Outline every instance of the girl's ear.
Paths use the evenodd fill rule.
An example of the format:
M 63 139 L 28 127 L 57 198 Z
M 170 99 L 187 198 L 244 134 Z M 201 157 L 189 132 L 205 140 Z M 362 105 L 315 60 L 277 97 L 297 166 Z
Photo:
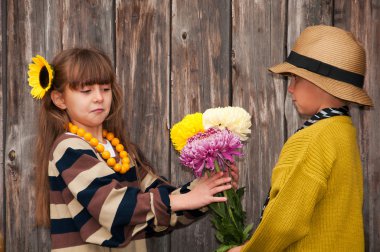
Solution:
M 63 95 L 62 93 L 55 90 L 53 90 L 50 95 L 51 97 L 51 99 L 56 106 L 62 110 L 65 110 L 66 108 L 66 107 Z

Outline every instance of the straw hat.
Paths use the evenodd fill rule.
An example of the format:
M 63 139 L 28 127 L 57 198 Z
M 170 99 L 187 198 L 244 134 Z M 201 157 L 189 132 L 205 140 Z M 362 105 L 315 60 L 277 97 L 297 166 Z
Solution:
M 366 67 L 365 60 L 365 52 L 362 46 L 356 40 L 352 34 L 336 27 L 319 25 L 317 26 L 311 26 L 305 29 L 300 35 L 296 41 L 292 50 L 285 62 L 270 68 L 273 73 L 286 74 L 292 73 L 301 77 L 311 82 L 332 95 L 341 99 L 367 106 L 373 106 L 372 100 L 363 89 L 364 78 Z

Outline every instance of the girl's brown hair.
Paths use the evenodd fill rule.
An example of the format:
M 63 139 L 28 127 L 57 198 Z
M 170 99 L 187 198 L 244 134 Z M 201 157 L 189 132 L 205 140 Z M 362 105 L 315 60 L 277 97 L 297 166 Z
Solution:
M 131 143 L 124 127 L 122 90 L 119 84 L 117 84 L 113 67 L 111 62 L 107 55 L 101 51 L 94 49 L 73 48 L 73 49 L 64 50 L 55 57 L 51 64 L 54 70 L 54 75 L 52 87 L 42 100 L 42 107 L 40 111 L 39 132 L 37 139 L 37 153 L 35 162 L 36 166 L 36 221 L 38 226 L 49 226 L 50 222 L 49 209 L 49 192 L 48 167 L 51 148 L 56 138 L 66 131 L 64 126 L 71 120 L 65 110 L 62 110 L 55 106 L 50 96 L 51 91 L 55 90 L 62 93 L 66 85 L 73 89 L 77 89 L 82 86 L 98 84 L 111 84 L 112 96 L 112 101 L 109 115 L 103 123 L 103 127 L 109 131 L 114 133 L 121 141 L 132 158 L 135 159 L 137 165 L 142 168 L 138 175 L 139 179 L 145 172 L 155 173 L 142 153 L 136 145 Z

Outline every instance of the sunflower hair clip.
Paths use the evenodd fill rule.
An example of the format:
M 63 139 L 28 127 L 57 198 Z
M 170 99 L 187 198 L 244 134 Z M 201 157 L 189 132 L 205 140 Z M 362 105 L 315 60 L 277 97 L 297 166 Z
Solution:
M 46 59 L 39 55 L 35 55 L 37 56 L 32 58 L 33 63 L 29 64 L 28 78 L 29 86 L 32 87 L 31 94 L 33 98 L 38 99 L 42 99 L 45 95 L 47 91 L 51 88 L 53 77 L 54 72 L 52 66 L 48 63 Z

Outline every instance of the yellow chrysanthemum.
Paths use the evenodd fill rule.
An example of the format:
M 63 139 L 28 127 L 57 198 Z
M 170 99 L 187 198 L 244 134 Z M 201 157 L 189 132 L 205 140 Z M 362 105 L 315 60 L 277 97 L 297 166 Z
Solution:
M 38 55 L 37 56 L 32 58 L 33 63 L 29 64 L 28 79 L 29 84 L 32 88 L 31 93 L 32 97 L 38 99 L 42 99 L 47 91 L 51 88 L 52 81 L 53 77 L 53 70 L 51 66 L 49 64 L 42 56 Z
M 205 129 L 214 128 L 224 129 L 226 128 L 235 134 L 239 137 L 242 142 L 248 139 L 247 135 L 251 133 L 250 126 L 251 128 L 251 115 L 247 111 L 240 107 L 228 107 L 224 107 L 212 108 L 205 111 L 203 115 L 203 124 Z
M 204 129 L 202 121 L 202 113 L 193 113 L 195 114 L 190 114 L 186 116 L 179 122 L 173 126 L 170 132 L 171 141 L 172 141 L 174 147 L 177 151 L 181 151 L 186 144 L 188 139 L 200 132 L 204 132 Z

